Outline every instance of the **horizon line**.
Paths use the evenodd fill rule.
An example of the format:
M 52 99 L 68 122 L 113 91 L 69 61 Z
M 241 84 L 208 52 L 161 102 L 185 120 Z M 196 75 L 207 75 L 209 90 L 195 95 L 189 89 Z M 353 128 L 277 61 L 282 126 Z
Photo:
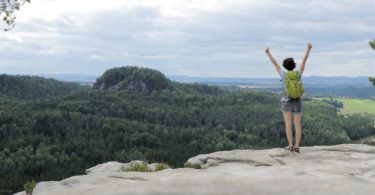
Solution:
M 276 78 L 278 79 L 280 77 L 266 77 L 268 76 L 262 77 L 256 77 L 248 76 L 250 77 L 238 76 L 239 77 L 234 76 L 230 77 L 231 76 L 193 76 L 189 75 L 173 74 L 167 74 L 169 75 L 162 73 L 167 77 L 179 77 L 198 78 L 206 78 L 215 79 L 219 78 L 224 79 L 250 79 L 248 78 L 255 79 L 272 79 Z M 3 74 L 9 75 L 28 76 L 33 76 L 52 75 L 64 75 L 79 76 L 77 75 L 86 76 L 95 76 L 99 77 L 103 74 L 75 73 L 0 73 Z M 352 76 L 338 75 L 333 76 L 315 75 L 310 75 L 308 76 L 304 76 L 304 78 L 313 77 L 322 77 L 327 78 L 338 77 L 353 78 L 368 77 L 372 77 L 369 75 Z

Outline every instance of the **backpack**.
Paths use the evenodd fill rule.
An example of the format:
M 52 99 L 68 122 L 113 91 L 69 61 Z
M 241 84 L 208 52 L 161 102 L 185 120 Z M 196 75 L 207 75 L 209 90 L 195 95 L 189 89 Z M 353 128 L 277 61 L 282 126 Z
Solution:
M 296 71 L 287 71 L 285 77 L 285 92 L 286 96 L 291 98 L 296 99 L 301 97 L 304 91 L 304 88 L 301 81 L 301 75 Z

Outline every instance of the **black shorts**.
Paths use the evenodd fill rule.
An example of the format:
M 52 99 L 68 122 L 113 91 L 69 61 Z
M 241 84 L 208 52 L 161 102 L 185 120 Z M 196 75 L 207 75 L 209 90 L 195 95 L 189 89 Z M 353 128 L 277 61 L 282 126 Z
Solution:
M 281 111 L 284 112 L 302 112 L 301 100 L 300 98 L 298 99 L 287 99 L 283 98 L 281 101 Z

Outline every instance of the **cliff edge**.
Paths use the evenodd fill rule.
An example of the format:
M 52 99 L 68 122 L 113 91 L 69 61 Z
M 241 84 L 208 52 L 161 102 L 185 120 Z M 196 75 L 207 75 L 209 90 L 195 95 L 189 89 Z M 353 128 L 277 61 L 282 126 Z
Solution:
M 254 194 L 258 195 L 275 194 L 300 194 L 309 195 L 324 194 L 335 195 L 350 194 L 373 195 L 375 190 L 375 147 L 361 144 L 342 144 L 344 145 L 326 146 L 300 147 L 301 153 L 293 153 L 280 148 L 260 150 L 241 149 L 228 151 L 221 151 L 208 154 L 202 154 L 188 159 L 184 166 L 196 168 L 165 169 L 153 172 L 123 172 L 123 166 L 129 163 L 112 162 L 101 164 L 87 170 L 87 175 L 74 176 L 60 181 L 39 182 L 34 189 L 33 195 L 47 195 L 52 194 L 56 195 L 105 194 L 168 194 L 172 195 L 181 194 Z

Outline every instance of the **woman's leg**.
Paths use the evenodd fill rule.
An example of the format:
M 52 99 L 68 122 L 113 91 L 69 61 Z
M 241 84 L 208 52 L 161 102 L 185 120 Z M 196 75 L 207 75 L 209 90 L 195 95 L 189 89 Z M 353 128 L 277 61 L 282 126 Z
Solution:
M 283 112 L 285 124 L 286 133 L 289 145 L 290 146 L 294 145 L 293 144 L 293 140 L 292 127 L 292 112 Z
M 301 138 L 301 112 L 296 112 L 293 117 L 294 119 L 294 124 L 296 133 L 296 137 L 295 140 L 296 138 L 295 145 L 297 147 L 299 147 L 300 142 Z

